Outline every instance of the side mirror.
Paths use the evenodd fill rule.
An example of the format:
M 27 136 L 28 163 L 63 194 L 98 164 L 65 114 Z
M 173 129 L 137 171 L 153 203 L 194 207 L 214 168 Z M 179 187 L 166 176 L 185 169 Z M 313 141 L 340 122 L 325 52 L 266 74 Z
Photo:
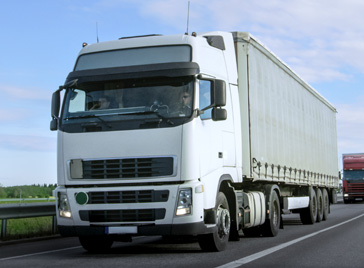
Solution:
M 221 80 L 214 80 L 211 92 L 211 106 L 214 107 L 221 107 L 226 105 L 226 86 L 225 81 Z
M 57 130 L 58 128 L 58 122 L 60 107 L 60 90 L 55 91 L 52 96 L 52 101 L 51 112 L 52 120 L 50 124 L 50 130 Z
M 212 109 L 212 120 L 215 121 L 222 121 L 227 119 L 227 113 L 226 109 L 218 108 L 217 109 L 216 107 Z

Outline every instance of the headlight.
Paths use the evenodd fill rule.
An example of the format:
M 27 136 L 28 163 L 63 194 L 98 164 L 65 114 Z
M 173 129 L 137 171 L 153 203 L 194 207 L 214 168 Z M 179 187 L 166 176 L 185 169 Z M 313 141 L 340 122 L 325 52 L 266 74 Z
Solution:
M 348 197 L 350 195 L 348 194 L 344 194 L 344 197 Z
M 181 189 L 179 192 L 178 202 L 177 205 L 176 214 L 177 216 L 182 215 L 191 214 L 192 210 L 192 189 L 190 188 L 186 189 Z
M 58 192 L 58 209 L 59 215 L 60 217 L 71 218 L 72 214 L 70 208 L 67 195 L 66 193 Z

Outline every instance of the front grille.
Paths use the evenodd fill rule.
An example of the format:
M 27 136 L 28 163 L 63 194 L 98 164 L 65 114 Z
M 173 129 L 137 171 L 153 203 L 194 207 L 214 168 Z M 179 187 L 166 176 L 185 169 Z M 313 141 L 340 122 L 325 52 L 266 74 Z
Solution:
M 164 202 L 168 202 L 169 192 L 168 190 L 153 191 L 155 190 L 141 190 L 139 191 L 120 191 L 98 192 L 88 192 L 89 199 L 88 204 L 105 204 L 126 203 L 131 203 Z
M 348 183 L 348 192 L 354 194 L 358 194 L 363 195 L 364 191 L 364 183 Z
M 83 161 L 83 179 L 112 179 L 156 177 L 165 176 L 170 176 L 174 175 L 174 157 L 156 157 L 154 158 L 137 158 L 117 159 L 95 160 L 89 160 Z
M 137 209 L 135 210 L 98 210 L 84 211 L 80 211 L 79 214 L 82 221 L 87 221 L 96 223 L 105 222 L 138 222 L 153 221 L 157 220 L 164 219 L 166 210 L 164 209 Z

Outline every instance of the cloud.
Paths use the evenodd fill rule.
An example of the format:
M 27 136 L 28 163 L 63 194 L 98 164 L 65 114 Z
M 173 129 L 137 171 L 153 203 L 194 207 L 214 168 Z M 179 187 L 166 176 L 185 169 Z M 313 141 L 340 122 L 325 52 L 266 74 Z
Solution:
M 338 145 L 340 152 L 340 154 L 345 153 L 353 153 L 364 152 L 364 139 L 363 135 L 364 125 L 364 107 L 362 103 L 364 102 L 364 96 L 362 96 L 357 99 L 357 102 L 349 104 L 341 104 L 337 105 L 338 113 L 337 117 L 338 139 Z
M 302 77 L 309 82 L 347 80 L 351 78 L 341 67 L 350 66 L 364 73 L 364 33 L 361 28 L 364 23 L 364 2 L 360 0 L 350 0 L 346 1 L 334 0 L 309 0 L 305 1 L 293 0 L 249 1 L 245 0 L 193 0 L 190 6 L 190 31 L 209 31 L 214 30 L 237 31 L 250 31 L 256 36 L 294 69 L 299 70 Z M 150 1 L 133 1 L 138 5 L 139 11 L 144 17 L 149 17 L 175 27 L 177 29 L 185 29 L 185 24 L 187 17 L 187 1 L 173 0 L 152 0 Z

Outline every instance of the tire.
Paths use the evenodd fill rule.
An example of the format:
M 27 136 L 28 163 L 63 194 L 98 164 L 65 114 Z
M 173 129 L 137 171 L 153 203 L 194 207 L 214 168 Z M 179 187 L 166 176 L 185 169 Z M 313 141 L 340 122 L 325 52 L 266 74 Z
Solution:
M 328 217 L 330 206 L 329 198 L 327 190 L 324 188 L 323 190 L 322 188 L 323 202 L 323 219 L 325 222 L 328 218 Z
M 213 252 L 222 251 L 226 249 L 229 238 L 231 222 L 229 209 L 228 202 L 224 193 L 219 192 L 216 200 L 216 207 L 215 205 L 216 213 L 216 229 L 213 233 L 209 234 L 201 235 L 198 236 L 198 241 L 200 246 L 203 251 Z
M 270 215 L 269 219 L 267 218 L 263 226 L 262 227 L 262 232 L 263 236 L 269 237 L 273 237 L 277 235 L 278 234 L 281 222 L 281 215 L 280 204 L 277 192 L 273 191 L 270 197 L 269 207 L 269 211 Z
M 309 203 L 309 207 L 300 210 L 300 217 L 303 224 L 313 224 L 316 222 L 317 216 L 317 200 L 315 191 L 310 187 L 309 190 L 309 195 L 310 199 Z
M 79 240 L 83 248 L 87 251 L 91 253 L 102 253 L 108 251 L 111 247 L 114 241 L 107 237 L 103 236 L 81 236 L 80 235 Z
M 323 216 L 324 204 L 322 191 L 321 191 L 318 187 L 316 191 L 317 203 L 317 215 L 316 222 L 321 222 L 323 220 Z

